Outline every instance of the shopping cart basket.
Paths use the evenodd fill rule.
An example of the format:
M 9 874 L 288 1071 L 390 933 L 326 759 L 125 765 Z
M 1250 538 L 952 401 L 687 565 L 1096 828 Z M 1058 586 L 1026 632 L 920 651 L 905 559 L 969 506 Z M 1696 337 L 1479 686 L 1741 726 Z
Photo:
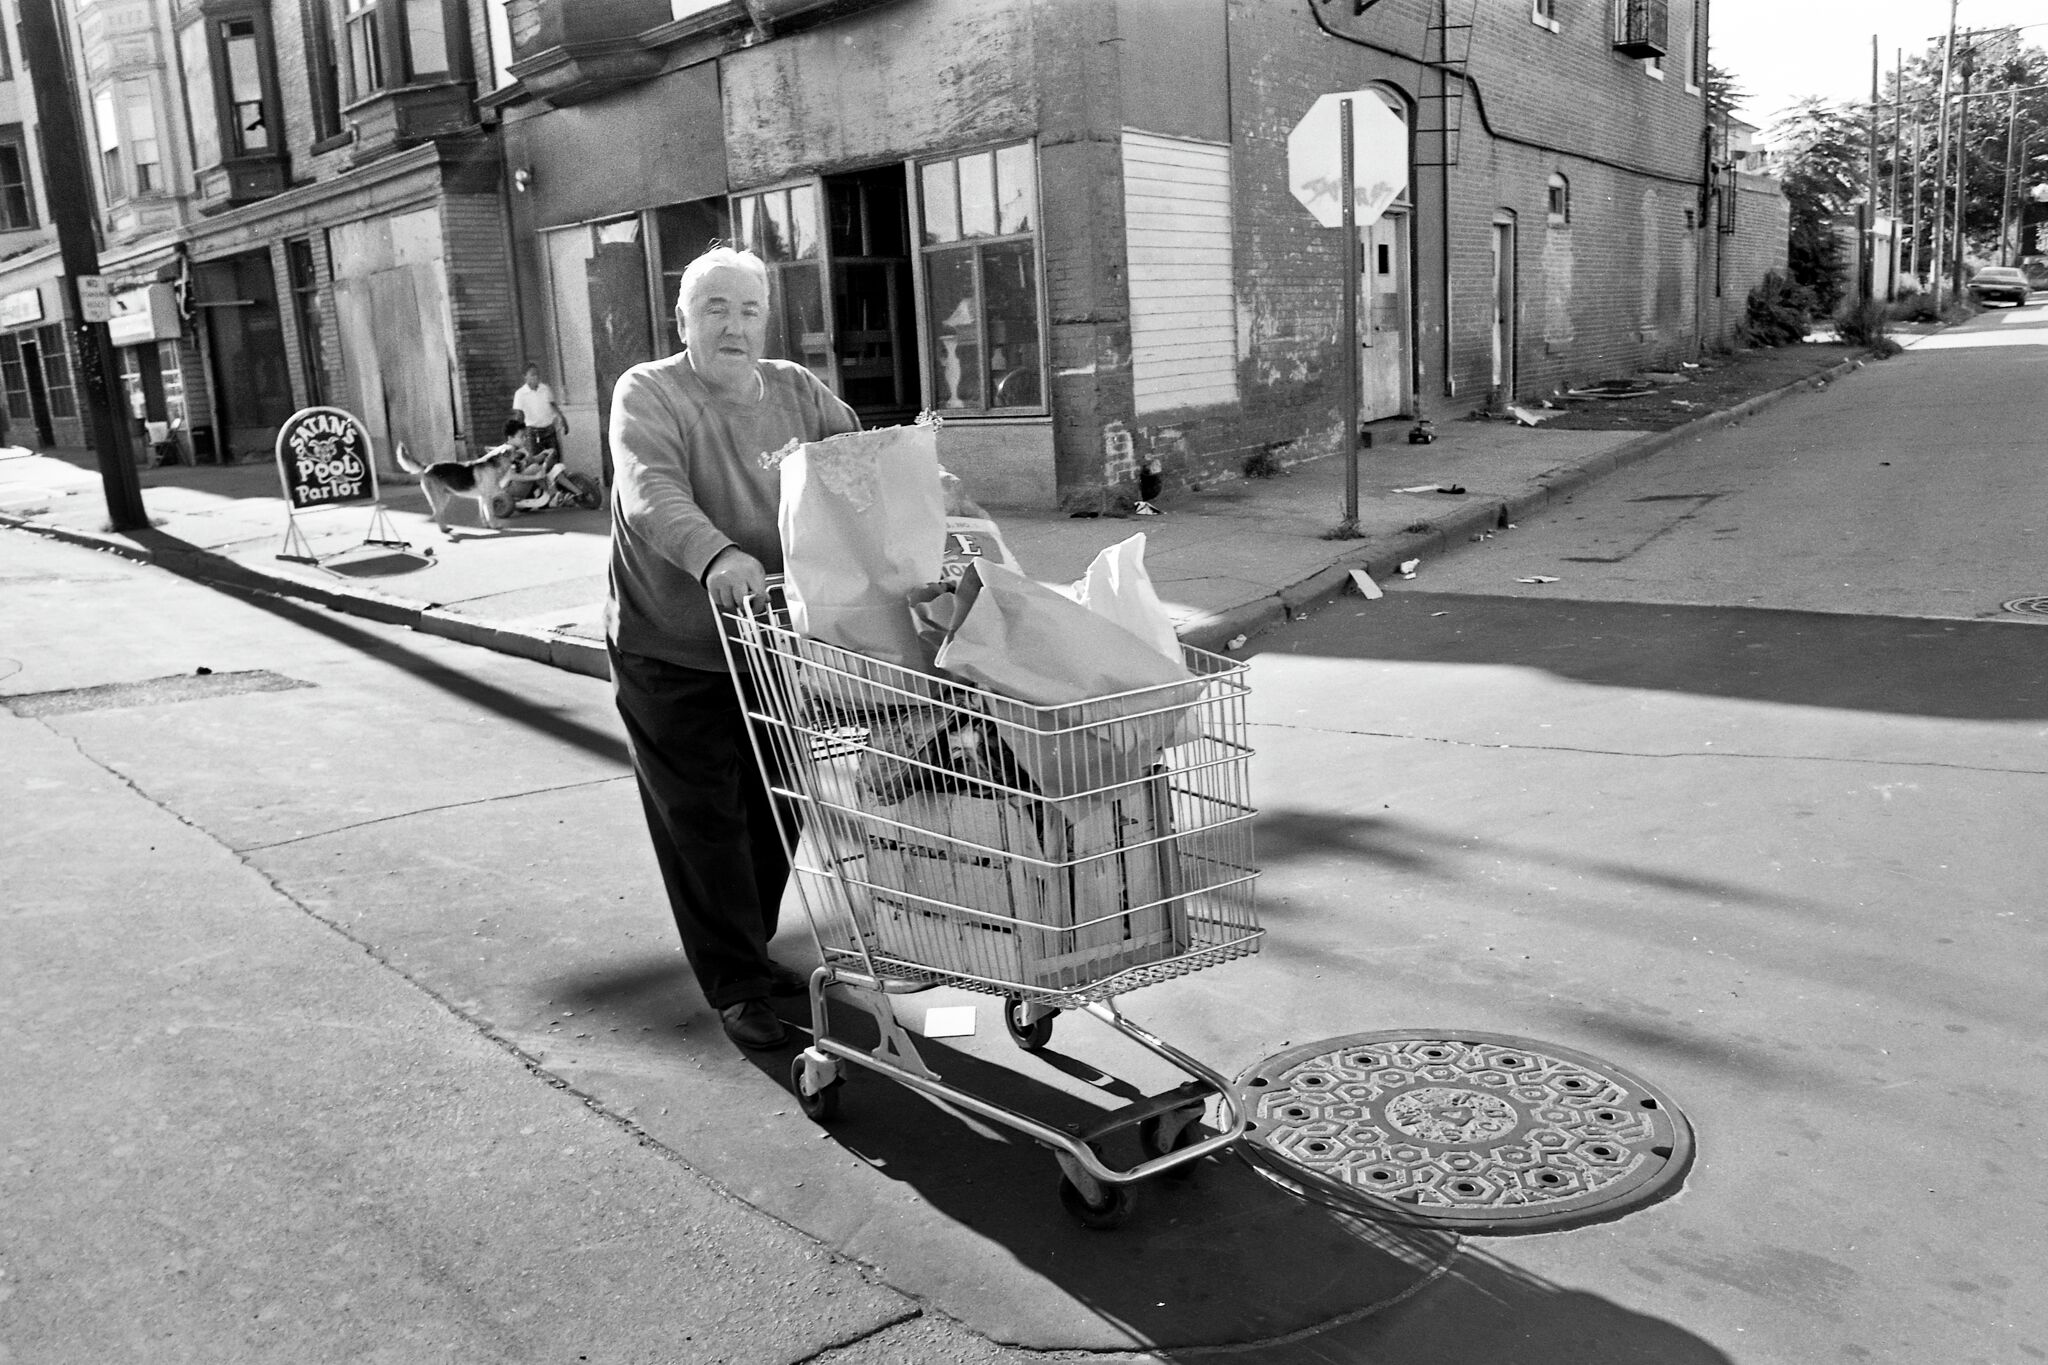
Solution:
M 726 651 L 742 686 L 757 758 L 776 800 L 794 881 L 822 958 L 810 981 L 813 1041 L 793 1062 L 792 1084 L 807 1115 L 824 1122 L 836 1113 L 848 1062 L 1031 1138 L 1052 1149 L 1062 1170 L 1061 1201 L 1088 1227 L 1113 1227 L 1129 1216 L 1131 1184 L 1221 1151 L 1244 1134 L 1245 1115 L 1227 1079 L 1121 1015 L 1115 996 L 1256 952 L 1262 935 L 1255 914 L 1244 664 L 1188 647 L 1190 680 L 1057 707 L 1038 707 L 837 648 L 794 632 L 774 590 L 768 607 L 727 615 Z M 1078 1132 L 1058 1127 L 941 1081 L 895 1016 L 890 997 L 942 984 L 1000 996 L 1010 1038 L 1029 1052 L 1046 1045 L 1059 1011 L 1083 1009 L 1178 1068 L 1188 1081 L 1110 1112 Z M 871 1051 L 832 1035 L 824 990 L 835 985 L 876 1020 L 881 1040 Z M 1144 1159 L 1126 1168 L 1107 1164 L 1101 1145 L 1106 1136 L 1135 1127 Z M 1215 1100 L 1214 1125 L 1197 1126 Z

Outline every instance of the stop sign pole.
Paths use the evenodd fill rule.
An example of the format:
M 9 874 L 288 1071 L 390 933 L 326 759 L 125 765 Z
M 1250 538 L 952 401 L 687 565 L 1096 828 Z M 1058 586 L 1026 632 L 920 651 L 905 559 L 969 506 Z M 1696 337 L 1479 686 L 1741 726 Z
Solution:
M 1355 531 L 1359 508 L 1359 483 L 1357 417 L 1359 406 L 1359 350 L 1357 336 L 1356 214 L 1354 188 L 1353 105 L 1350 98 L 1339 101 L 1341 185 L 1342 272 L 1340 278 L 1342 363 L 1340 398 L 1340 443 L 1346 457 L 1344 520 Z

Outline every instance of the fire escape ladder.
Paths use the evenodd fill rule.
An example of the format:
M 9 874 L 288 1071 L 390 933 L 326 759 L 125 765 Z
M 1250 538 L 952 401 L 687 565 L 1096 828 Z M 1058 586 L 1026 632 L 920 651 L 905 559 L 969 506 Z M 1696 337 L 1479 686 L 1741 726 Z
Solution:
M 1417 167 L 1449 167 L 1458 165 L 1468 72 L 1478 0 L 1433 0 L 1424 41 L 1424 59 L 1439 72 L 1438 91 L 1419 93 L 1417 102 L 1426 113 L 1416 134 Z M 1454 7 L 1462 9 L 1462 19 L 1453 15 Z

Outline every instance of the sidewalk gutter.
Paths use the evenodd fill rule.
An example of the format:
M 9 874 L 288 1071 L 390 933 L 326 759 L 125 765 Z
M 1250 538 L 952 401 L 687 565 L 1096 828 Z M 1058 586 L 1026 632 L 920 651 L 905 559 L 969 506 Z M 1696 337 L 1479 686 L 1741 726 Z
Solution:
M 1540 474 L 1525 491 L 1506 498 L 1467 502 L 1430 521 L 1430 530 L 1370 538 L 1317 572 L 1229 610 L 1205 616 L 1180 627 L 1183 642 L 1212 651 L 1228 650 L 1240 636 L 1248 639 L 1345 593 L 1352 569 L 1363 569 L 1376 578 L 1393 577 L 1402 562 L 1438 554 L 1467 542 L 1472 534 L 1523 520 L 1558 499 L 1574 493 L 1603 476 L 1686 441 L 1739 422 L 1794 395 L 1830 383 L 1868 362 L 1868 354 L 1845 360 L 1829 368 L 1665 431 L 1649 433 L 1614 449 Z
M 1607 474 L 1650 457 L 1670 447 L 1740 421 L 1791 396 L 1833 381 L 1866 363 L 1868 355 L 1849 358 L 1828 369 L 1663 432 L 1648 433 L 1611 450 L 1544 472 L 1514 496 L 1469 502 L 1429 520 L 1429 530 L 1368 537 L 1339 552 L 1323 569 L 1224 611 L 1209 613 L 1181 625 L 1183 642 L 1212 651 L 1226 651 L 1345 592 L 1353 568 L 1389 578 L 1403 561 L 1440 554 L 1467 541 L 1472 534 L 1525 518 Z M 263 572 L 212 552 L 149 545 L 150 530 L 128 537 L 79 531 L 34 521 L 34 507 L 0 511 L 0 525 L 154 565 L 185 577 L 241 591 L 294 597 L 345 614 L 411 629 L 601 679 L 610 678 L 604 643 L 558 632 L 524 630 L 462 615 L 431 603 L 418 603 Z

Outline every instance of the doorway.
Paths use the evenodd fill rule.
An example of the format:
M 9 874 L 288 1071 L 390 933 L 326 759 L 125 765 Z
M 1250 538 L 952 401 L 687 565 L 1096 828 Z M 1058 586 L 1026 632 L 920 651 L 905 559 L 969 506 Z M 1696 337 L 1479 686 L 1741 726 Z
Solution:
M 1495 217 L 1492 230 L 1493 318 L 1491 332 L 1492 371 L 1491 376 L 1495 407 L 1513 401 L 1516 388 L 1516 329 L 1517 307 L 1516 223 L 1512 214 L 1505 212 Z
M 203 310 L 217 390 L 216 401 L 225 428 L 222 459 L 245 453 L 255 459 L 269 453 L 279 428 L 294 411 L 281 318 L 269 250 L 263 249 L 194 265 L 195 306 Z
M 1412 404 L 1408 229 L 1409 217 L 1405 212 L 1389 210 L 1373 223 L 1358 230 L 1362 251 L 1359 280 L 1360 422 L 1411 414 Z
M 20 351 L 35 429 L 39 448 L 46 449 L 56 444 L 52 420 L 52 414 L 44 379 L 40 346 L 36 341 L 25 338 L 20 341 Z
M 841 395 L 869 426 L 903 422 L 914 416 L 921 402 L 911 269 L 906 181 L 900 167 L 885 168 L 824 178 L 827 219 L 834 341 Z

